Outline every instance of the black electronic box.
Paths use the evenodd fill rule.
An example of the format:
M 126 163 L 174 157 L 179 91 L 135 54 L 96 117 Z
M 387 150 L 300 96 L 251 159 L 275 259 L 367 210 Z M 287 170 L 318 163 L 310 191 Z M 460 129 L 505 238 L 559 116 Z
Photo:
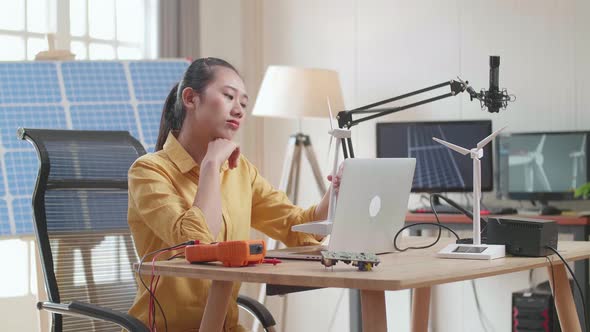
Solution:
M 500 217 L 496 218 L 489 218 L 485 232 L 487 244 L 496 244 L 505 245 L 506 254 L 517 256 L 544 257 L 554 253 L 546 247 L 551 247 L 557 250 L 558 232 L 558 226 L 555 220 L 549 220 L 515 217 Z

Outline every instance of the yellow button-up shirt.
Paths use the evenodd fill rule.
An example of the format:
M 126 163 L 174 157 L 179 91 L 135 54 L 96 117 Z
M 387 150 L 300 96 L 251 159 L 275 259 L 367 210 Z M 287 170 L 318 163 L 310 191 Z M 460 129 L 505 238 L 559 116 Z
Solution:
M 198 240 L 205 243 L 219 241 L 248 239 L 252 227 L 290 246 L 318 244 L 313 235 L 291 231 L 291 226 L 312 221 L 315 205 L 306 210 L 293 205 L 284 193 L 276 190 L 261 176 L 256 168 L 244 157 L 240 156 L 237 168 L 230 170 L 227 161 L 220 170 L 223 224 L 222 229 L 215 240 L 212 235 L 202 212 L 199 208 L 192 205 L 197 191 L 199 176 L 199 166 L 171 133 L 162 150 L 142 156 L 130 168 L 128 181 L 129 191 L 128 221 L 139 257 L 150 252 L 191 240 Z M 205 308 L 210 282 L 206 280 L 162 276 L 155 294 L 165 313 L 169 331 L 197 331 Z M 148 325 L 148 311 L 149 293 L 138 280 L 138 293 L 129 313 Z M 235 283 L 223 331 L 239 331 L 244 330 L 238 324 L 238 315 L 236 299 L 241 284 Z M 157 330 L 164 331 L 164 319 L 156 307 Z M 143 275 L 143 280 L 149 285 L 149 276 Z M 160 259 L 166 259 L 171 255 L 161 255 Z

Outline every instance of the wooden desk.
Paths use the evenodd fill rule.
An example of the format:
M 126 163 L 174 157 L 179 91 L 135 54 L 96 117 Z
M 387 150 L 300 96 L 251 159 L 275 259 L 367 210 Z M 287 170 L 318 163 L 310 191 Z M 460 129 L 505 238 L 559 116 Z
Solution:
M 498 216 L 490 215 L 481 215 L 485 218 L 490 217 L 504 217 L 502 218 L 516 217 L 531 218 L 557 221 L 558 225 L 563 226 L 577 226 L 586 227 L 590 225 L 590 216 L 567 216 L 557 215 L 553 216 L 547 215 L 496 215 Z M 441 223 L 471 224 L 472 220 L 464 215 L 462 214 L 442 214 L 438 213 Z M 434 214 L 426 213 L 408 213 L 406 216 L 406 222 L 436 222 Z
M 303 261 L 285 261 L 277 266 L 262 265 L 240 268 L 225 268 L 219 264 L 191 265 L 182 260 L 155 262 L 155 274 L 213 280 L 200 331 L 219 331 L 223 324 L 234 281 L 317 287 L 328 287 L 360 289 L 363 331 L 387 331 L 385 300 L 385 290 L 415 289 L 412 307 L 412 331 L 427 331 L 429 310 L 430 286 L 451 282 L 474 279 L 543 267 L 548 267 L 548 272 L 552 272 L 545 257 L 537 258 L 510 257 L 487 261 L 440 259 L 434 255 L 452 239 L 442 239 L 437 246 L 427 249 L 381 255 L 381 264 L 370 272 L 360 272 L 353 267 L 340 262 L 333 268 L 324 268 L 319 262 Z M 555 256 L 553 266 L 557 310 L 563 331 L 581 331 L 566 272 L 564 265 Z M 590 242 L 559 242 L 560 253 L 569 261 L 581 260 L 590 257 Z M 402 245 L 419 245 L 431 242 L 433 238 L 409 237 L 402 240 Z M 145 274 L 151 274 L 151 263 L 145 263 L 140 271 Z
M 481 216 L 484 217 L 506 217 L 504 218 L 517 217 L 532 218 L 550 220 L 555 220 L 558 224 L 560 234 L 572 234 L 574 241 L 588 241 L 590 236 L 590 216 L 570 216 L 558 215 L 554 216 L 546 215 L 502 215 L 500 216 Z M 590 298 L 590 265 L 588 260 L 575 262 L 574 270 L 577 280 L 581 283 L 582 291 L 582 297 L 588 302 Z M 456 230 L 472 230 L 472 220 L 461 214 L 439 214 L 439 218 L 440 222 Z M 406 223 L 431 222 L 436 222 L 435 215 L 426 213 L 408 213 L 406 216 Z M 581 321 L 584 319 L 582 315 L 583 307 L 581 299 L 577 296 L 575 299 Z M 423 227 L 418 226 L 409 234 L 416 235 L 420 233 L 415 230 L 424 229 L 436 229 L 430 226 Z

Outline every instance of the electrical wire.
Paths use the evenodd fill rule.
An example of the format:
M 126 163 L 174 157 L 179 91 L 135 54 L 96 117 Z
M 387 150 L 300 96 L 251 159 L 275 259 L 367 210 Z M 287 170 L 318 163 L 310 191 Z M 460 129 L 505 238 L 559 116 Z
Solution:
M 552 261 L 549 256 L 545 256 L 545 257 L 548 261 L 550 265 L 551 269 L 552 283 L 552 285 L 555 285 L 555 280 L 553 268 L 553 264 Z M 552 292 L 553 300 L 554 302 L 555 300 L 555 295 L 554 288 L 555 286 L 551 287 L 550 287 Z
M 476 287 L 475 282 L 475 280 L 471 280 L 471 283 L 473 291 L 477 309 L 480 321 L 481 324 L 485 332 L 489 331 L 487 329 L 486 322 L 487 320 L 489 324 L 489 319 L 487 318 L 483 312 L 480 304 Z
M 161 276 L 159 275 L 155 278 L 155 264 L 159 256 L 168 252 L 185 248 L 185 246 L 174 248 L 170 248 L 156 253 L 152 259 L 151 271 L 150 290 L 150 294 L 154 294 L 154 296 L 150 297 L 149 304 L 149 316 L 148 320 L 151 322 L 150 327 L 152 331 L 156 331 L 156 315 L 154 302 L 155 298 L 155 294 Z M 183 252 L 177 253 L 182 254 Z
M 431 207 L 436 219 L 437 223 L 416 223 L 409 225 L 405 226 L 399 230 L 396 234 L 394 238 L 393 244 L 395 249 L 400 252 L 405 251 L 409 249 L 424 249 L 429 248 L 437 244 L 441 237 L 442 233 L 442 228 L 449 230 L 458 240 L 462 240 L 456 232 L 450 228 L 446 226 L 441 224 L 434 202 L 434 198 L 438 197 L 438 198 L 443 200 L 469 218 L 473 219 L 473 215 L 468 211 L 452 200 L 442 195 L 437 193 L 430 194 L 430 201 Z M 431 244 L 419 247 L 415 247 L 399 248 L 397 244 L 397 240 L 399 236 L 404 230 L 413 227 L 420 225 L 433 225 L 438 227 L 439 231 L 435 240 Z M 484 232 L 487 226 L 487 222 L 485 219 L 480 217 L 480 223 L 483 223 L 484 225 L 481 230 L 482 234 Z
M 589 322 L 588 320 L 585 300 L 583 294 L 582 289 L 570 266 L 568 265 L 566 261 L 556 249 L 552 247 L 548 246 L 544 247 L 554 252 L 561 260 L 568 270 L 574 281 L 579 291 L 580 296 L 582 301 L 583 312 L 582 316 L 583 316 L 586 329 L 587 332 L 590 332 Z M 553 285 L 553 289 L 554 289 L 556 285 L 554 279 L 553 267 L 552 265 Z M 554 301 L 555 299 L 555 294 L 554 296 Z
M 452 232 L 456 236 L 457 240 L 461 240 L 460 239 L 459 235 L 453 230 L 449 227 L 438 223 L 433 223 L 426 222 L 422 223 L 416 223 L 409 225 L 405 226 L 397 232 L 394 238 L 394 247 L 397 251 L 402 252 L 406 251 L 409 249 L 424 249 L 429 248 L 437 244 L 441 236 L 441 232 L 440 228 L 444 228 Z M 419 247 L 415 247 L 399 248 L 397 245 L 397 239 L 403 230 L 419 225 L 433 225 L 439 227 L 439 234 L 434 242 L 428 245 Z
M 143 280 L 140 272 L 143 263 L 146 258 L 150 256 L 167 250 L 178 249 L 187 245 L 191 245 L 195 243 L 195 241 L 186 241 L 188 242 L 181 243 L 170 247 L 157 250 L 151 252 L 144 255 L 141 259 L 138 265 L 136 272 L 138 275 L 140 282 L 149 293 L 151 298 L 153 298 L 159 309 L 163 317 L 165 326 L 165 330 L 168 331 L 167 324 L 167 320 L 161 305 L 160 304 L 155 295 L 152 291 L 146 284 Z
M 423 203 L 424 198 L 427 202 L 429 198 L 428 197 L 426 194 L 421 194 L 419 197 L 419 202 Z
M 438 198 L 443 200 L 466 216 L 471 219 L 473 219 L 473 217 L 472 213 L 462 207 L 451 199 L 447 197 L 437 193 L 433 193 L 432 195 L 431 193 L 431 197 L 438 197 Z M 480 216 L 480 223 L 487 224 L 487 220 Z M 436 214 L 435 210 L 433 207 L 433 213 L 434 211 L 436 216 Z
M 405 226 L 399 230 L 396 234 L 394 238 L 393 244 L 395 249 L 400 252 L 403 252 L 409 249 L 424 249 L 429 248 L 437 244 L 440 239 L 442 234 L 442 229 L 440 228 L 444 228 L 452 232 L 456 236 L 457 240 L 461 240 L 459 236 L 455 231 L 448 227 L 440 223 L 439 217 L 436 211 L 434 202 L 433 201 L 436 194 L 430 194 L 430 203 L 434 214 L 437 221 L 437 223 L 416 223 L 409 225 Z M 417 247 L 398 248 L 397 244 L 397 239 L 402 232 L 402 231 L 411 227 L 417 226 L 419 225 L 434 225 L 438 227 L 439 231 L 437 237 L 434 242 L 428 245 Z

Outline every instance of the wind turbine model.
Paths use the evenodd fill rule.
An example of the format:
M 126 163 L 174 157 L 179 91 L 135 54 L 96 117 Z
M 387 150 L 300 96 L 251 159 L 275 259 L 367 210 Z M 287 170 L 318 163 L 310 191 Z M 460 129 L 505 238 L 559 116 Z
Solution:
M 482 140 L 476 146 L 470 150 L 442 140 L 434 137 L 433 140 L 448 147 L 453 150 L 464 155 L 469 154 L 473 161 L 473 200 L 472 204 L 473 208 L 473 244 L 450 244 L 438 253 L 438 257 L 449 258 L 486 259 L 491 259 L 500 258 L 505 256 L 505 245 L 490 245 L 481 243 L 480 216 L 481 180 L 481 164 L 480 160 L 483 156 L 483 147 L 493 140 L 505 127 L 503 127 Z
M 534 185 L 535 179 L 535 174 L 538 174 L 546 191 L 551 191 L 551 186 L 544 170 L 543 165 L 544 161 L 543 150 L 547 135 L 542 135 L 540 140 L 536 148 L 533 152 L 529 152 L 523 155 L 509 156 L 509 166 L 524 166 L 525 178 L 524 176 L 525 184 L 525 192 L 532 192 L 536 189 Z
M 330 196 L 327 220 L 296 225 L 291 228 L 294 231 L 323 235 L 330 235 L 336 206 L 336 194 L 332 187 L 330 190 Z M 334 128 L 332 121 L 333 116 L 329 99 L 327 97 L 327 103 L 329 112 L 331 129 L 328 133 L 331 135 L 330 139 L 328 155 L 329 155 L 332 144 L 332 140 L 336 138 L 336 144 L 334 154 L 333 168 L 331 173 L 334 178 L 338 171 L 338 165 L 341 140 L 351 137 L 351 132 L 347 129 Z
M 586 133 L 582 138 L 582 142 L 581 147 L 579 151 L 575 151 L 569 154 L 569 155 L 572 160 L 573 166 L 572 189 L 576 190 L 577 186 L 578 172 L 581 171 L 584 175 L 584 166 L 586 147 Z

